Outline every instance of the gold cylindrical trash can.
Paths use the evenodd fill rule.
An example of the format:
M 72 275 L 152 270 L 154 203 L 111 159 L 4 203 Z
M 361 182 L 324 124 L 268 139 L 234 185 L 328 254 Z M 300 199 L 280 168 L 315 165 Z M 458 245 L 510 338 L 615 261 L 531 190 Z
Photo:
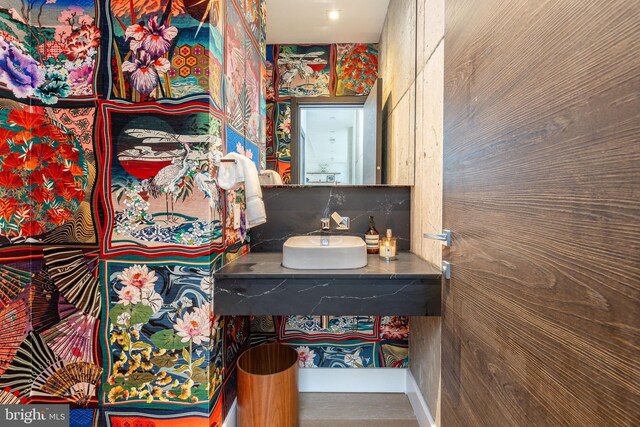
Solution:
M 237 396 L 238 400 L 237 427 L 299 427 L 298 370 L 298 353 L 290 347 L 279 344 L 266 344 L 249 349 L 240 356 L 237 363 L 238 369 L 238 389 Z

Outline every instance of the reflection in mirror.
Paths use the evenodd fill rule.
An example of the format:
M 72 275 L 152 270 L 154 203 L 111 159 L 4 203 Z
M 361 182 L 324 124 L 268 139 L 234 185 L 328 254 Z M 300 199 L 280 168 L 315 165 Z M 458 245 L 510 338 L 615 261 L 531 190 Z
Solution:
M 372 185 L 381 184 L 381 137 L 379 79 L 367 97 L 321 97 L 293 98 L 291 112 L 291 184 L 310 185 Z
M 306 105 L 299 108 L 300 121 L 299 148 L 298 152 L 300 161 L 298 170 L 299 174 L 298 182 L 307 185 L 324 185 L 329 184 L 356 185 L 363 184 L 363 106 L 347 106 L 334 108 L 314 105 Z

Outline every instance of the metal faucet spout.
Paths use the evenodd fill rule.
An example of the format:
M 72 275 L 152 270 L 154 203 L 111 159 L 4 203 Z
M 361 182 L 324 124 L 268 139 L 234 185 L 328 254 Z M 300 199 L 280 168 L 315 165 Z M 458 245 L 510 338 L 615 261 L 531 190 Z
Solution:
M 329 246 L 330 244 L 330 219 L 328 218 L 322 218 L 321 221 L 321 234 L 320 232 L 321 240 L 321 245 L 324 246 Z

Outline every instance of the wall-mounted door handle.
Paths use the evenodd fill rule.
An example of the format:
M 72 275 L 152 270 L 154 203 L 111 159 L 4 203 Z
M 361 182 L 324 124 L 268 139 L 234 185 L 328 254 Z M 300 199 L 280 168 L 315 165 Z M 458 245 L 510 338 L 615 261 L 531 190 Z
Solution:
M 423 236 L 424 238 L 436 240 L 444 242 L 445 246 L 451 246 L 452 240 L 452 234 L 450 230 L 443 230 L 443 234 L 435 234 L 425 233 Z

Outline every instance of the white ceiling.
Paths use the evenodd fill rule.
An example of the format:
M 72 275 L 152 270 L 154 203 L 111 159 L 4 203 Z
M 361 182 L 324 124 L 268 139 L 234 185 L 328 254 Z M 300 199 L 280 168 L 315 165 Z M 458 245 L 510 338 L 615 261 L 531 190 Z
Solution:
M 267 44 L 339 43 L 375 43 L 379 42 L 388 6 L 390 0 L 267 0 Z M 329 20 L 327 14 L 328 10 L 340 10 L 340 18 L 334 21 Z

